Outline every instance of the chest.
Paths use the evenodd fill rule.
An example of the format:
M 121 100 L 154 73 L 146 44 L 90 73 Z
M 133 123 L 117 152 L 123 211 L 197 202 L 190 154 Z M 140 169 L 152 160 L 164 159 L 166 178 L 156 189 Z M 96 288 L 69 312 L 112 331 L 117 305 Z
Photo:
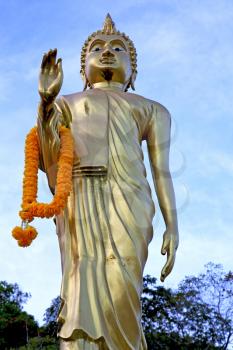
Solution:
M 90 137 L 93 136 L 98 139 L 104 139 L 113 125 L 116 130 L 123 135 L 131 136 L 136 135 L 139 139 L 142 134 L 144 125 L 144 109 L 138 104 L 131 101 L 124 96 L 114 93 L 108 92 L 108 93 L 98 90 L 87 94 L 84 93 L 74 100 L 68 101 L 71 114 L 72 114 L 72 126 L 73 134 L 78 137 L 82 137 L 85 135 Z

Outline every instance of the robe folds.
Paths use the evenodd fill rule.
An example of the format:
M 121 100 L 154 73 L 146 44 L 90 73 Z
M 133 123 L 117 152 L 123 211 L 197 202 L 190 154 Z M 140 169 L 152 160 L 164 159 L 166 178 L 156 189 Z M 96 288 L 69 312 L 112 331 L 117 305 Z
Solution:
M 142 276 L 148 253 L 148 246 L 153 236 L 152 221 L 154 214 L 154 207 L 144 165 L 141 144 L 144 139 L 153 146 L 155 136 L 156 116 L 162 107 L 158 104 L 137 95 L 111 89 L 96 89 L 61 97 L 56 101 L 54 112 L 47 121 L 38 120 L 38 128 L 41 157 L 41 168 L 46 172 L 51 190 L 55 191 L 57 160 L 59 153 L 59 138 L 57 130 L 60 123 L 70 127 L 74 139 L 75 153 L 73 172 L 73 189 L 64 212 L 56 218 L 62 265 L 62 277 L 61 294 L 62 304 L 59 316 L 62 325 L 59 335 L 62 339 L 85 339 L 105 344 L 108 350 L 146 350 L 147 348 L 141 325 L 141 310 L 140 297 L 142 290 Z M 150 147 L 151 153 L 154 147 Z

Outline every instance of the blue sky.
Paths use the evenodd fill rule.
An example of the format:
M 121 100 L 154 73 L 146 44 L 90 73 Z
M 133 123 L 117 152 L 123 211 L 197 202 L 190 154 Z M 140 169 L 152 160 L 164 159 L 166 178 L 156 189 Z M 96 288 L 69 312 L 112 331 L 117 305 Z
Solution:
M 0 151 L 0 224 L 1 232 L 0 255 L 0 279 L 18 283 L 23 290 L 31 293 L 32 297 L 25 308 L 41 322 L 44 311 L 54 297 L 59 294 L 61 274 L 58 244 L 52 220 L 34 220 L 40 235 L 29 249 L 20 249 L 11 237 L 11 228 L 20 223 L 17 213 L 20 207 L 25 135 L 35 123 L 39 98 L 37 91 L 39 66 L 43 53 L 51 48 L 57 47 L 59 56 L 63 58 L 64 81 L 61 93 L 65 94 L 82 90 L 82 84 L 79 74 L 81 46 L 88 35 L 101 27 L 106 13 L 110 12 L 118 29 L 128 34 L 134 42 L 138 52 L 138 77 L 136 83 L 136 93 L 158 101 L 168 108 L 173 117 L 171 156 L 171 167 L 177 199 L 180 233 L 180 245 L 173 274 L 165 281 L 165 286 L 174 287 L 185 275 L 198 273 L 208 261 L 222 263 L 226 269 L 232 269 L 233 206 L 232 202 L 233 184 L 233 162 L 232 145 L 233 123 L 232 107 L 233 95 L 233 48 L 232 44 L 233 26 L 233 2 L 225 0 L 169 0 L 141 0 L 113 1 L 93 0 L 88 2 L 76 0 L 56 1 L 46 0 L 32 1 L 0 0 L 1 7 L 0 22 L 0 120 L 1 124 Z M 165 261 L 160 252 L 164 227 L 162 217 L 158 208 L 154 223 L 155 235 L 150 247 L 150 254 L 145 272 L 159 278 L 160 271 Z M 41 173 L 39 187 L 39 200 L 49 201 L 50 197 L 45 177 Z M 146 151 L 144 147 L 149 180 L 153 189 Z

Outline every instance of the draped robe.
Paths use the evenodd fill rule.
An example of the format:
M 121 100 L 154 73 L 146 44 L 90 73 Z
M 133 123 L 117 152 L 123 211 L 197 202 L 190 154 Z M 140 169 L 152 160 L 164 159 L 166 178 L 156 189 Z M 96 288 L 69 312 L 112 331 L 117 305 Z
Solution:
M 73 189 L 64 212 L 56 218 L 62 265 L 62 277 L 61 294 L 62 304 L 59 316 L 62 325 L 59 335 L 62 339 L 82 339 L 87 344 L 105 344 L 103 349 L 116 350 L 143 350 L 147 349 L 141 325 L 141 310 L 140 297 L 142 290 L 142 276 L 148 253 L 148 247 L 153 235 L 152 221 L 154 214 L 154 205 L 152 201 L 150 188 L 147 181 L 141 146 L 143 139 L 151 146 L 155 141 L 156 115 L 160 113 L 162 106 L 141 96 L 112 89 L 96 89 L 61 97 L 56 101 L 54 111 L 47 121 L 38 120 L 38 129 L 40 144 L 40 153 L 41 168 L 46 172 L 50 188 L 54 193 L 59 149 L 58 125 L 62 124 L 70 127 L 74 139 L 75 155 L 73 170 Z M 89 346 L 84 349 L 100 349 Z M 152 152 L 153 146 L 148 151 Z

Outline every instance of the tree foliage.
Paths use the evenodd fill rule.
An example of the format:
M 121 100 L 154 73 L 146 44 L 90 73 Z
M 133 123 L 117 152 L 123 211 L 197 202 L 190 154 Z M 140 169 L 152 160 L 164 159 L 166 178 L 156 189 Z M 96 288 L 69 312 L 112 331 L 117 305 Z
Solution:
M 176 290 L 167 289 L 161 286 L 156 286 L 156 279 L 149 276 L 144 277 L 144 288 L 142 298 L 143 322 L 149 350 L 158 349 L 206 349 L 228 349 L 230 343 L 232 339 L 233 329 L 233 276 L 232 272 L 225 273 L 221 265 L 217 265 L 210 263 L 205 266 L 205 272 L 196 277 L 194 276 L 187 277 L 181 282 Z
M 22 292 L 19 287 L 16 283 L 14 284 L 8 283 L 5 281 L 1 281 L 0 284 L 0 306 L 2 306 L 6 303 L 10 303 L 15 305 L 18 309 L 22 310 L 23 304 L 27 301 L 31 294 Z
M 60 308 L 61 300 L 59 296 L 58 296 L 52 300 L 51 304 L 46 310 L 44 316 L 45 325 L 41 328 L 41 334 L 45 336 L 48 336 L 57 341 L 57 334 L 59 329 L 59 325 L 57 321 L 58 313 Z
M 34 317 L 28 314 L 24 311 L 22 311 L 23 305 L 28 299 L 31 296 L 27 293 L 22 292 L 17 284 L 11 284 L 1 280 L 0 285 L 0 349 L 8 349 L 20 346 L 26 344 L 30 337 L 36 336 L 38 326 L 34 319 Z
M 52 300 L 51 304 L 46 310 L 44 314 L 44 322 L 43 326 L 38 329 L 38 336 L 30 339 L 27 345 L 27 347 L 21 347 L 20 350 L 35 350 L 39 349 L 50 350 L 54 350 L 59 349 L 59 341 L 57 335 L 57 334 L 59 327 L 57 320 L 58 313 L 60 306 L 60 297 L 58 296 Z

